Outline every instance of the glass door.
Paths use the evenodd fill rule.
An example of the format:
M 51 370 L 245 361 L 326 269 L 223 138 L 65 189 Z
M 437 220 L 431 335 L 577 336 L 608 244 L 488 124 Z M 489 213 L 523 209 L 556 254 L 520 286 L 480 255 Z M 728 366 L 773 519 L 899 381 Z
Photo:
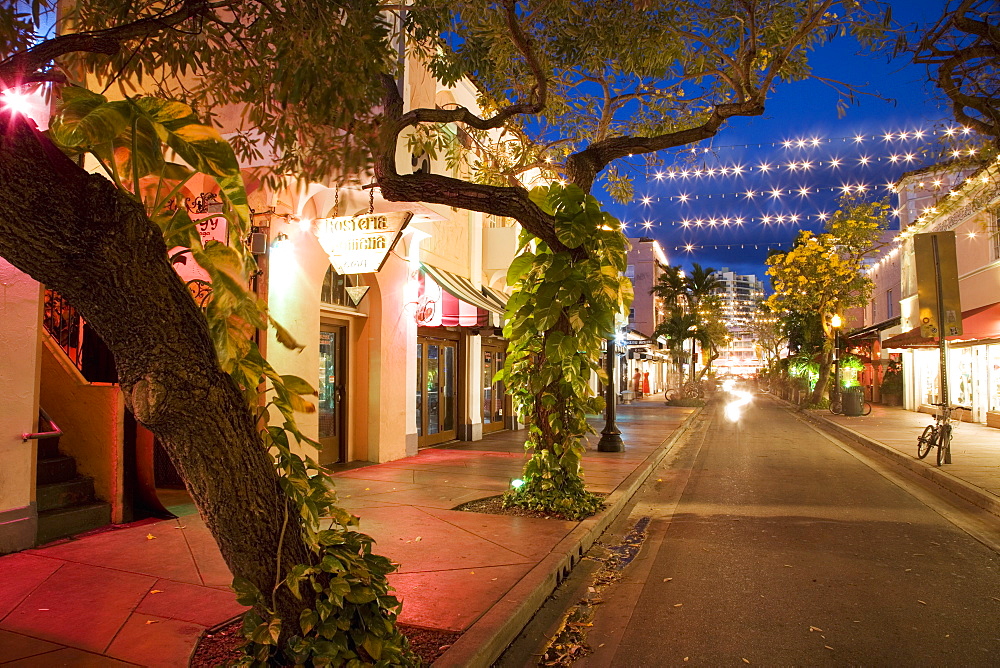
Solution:
M 458 350 L 457 341 L 419 337 L 417 347 L 417 425 L 418 446 L 424 447 L 452 440 L 457 437 L 458 363 Z
M 505 406 L 507 398 L 503 382 L 494 382 L 494 378 L 497 372 L 503 369 L 505 354 L 505 343 L 484 340 L 482 346 L 482 414 L 483 432 L 488 433 L 504 429 Z
M 346 461 L 345 397 L 346 383 L 346 327 L 324 325 L 320 333 L 319 350 L 319 363 L 318 404 L 319 426 L 318 439 L 322 446 L 319 463 L 328 464 Z

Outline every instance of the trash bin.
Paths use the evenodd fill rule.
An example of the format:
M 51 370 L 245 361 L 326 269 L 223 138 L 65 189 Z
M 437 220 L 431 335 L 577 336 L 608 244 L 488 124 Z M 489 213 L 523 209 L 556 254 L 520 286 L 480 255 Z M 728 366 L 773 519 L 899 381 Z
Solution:
M 863 395 L 859 388 L 856 389 L 852 388 L 842 392 L 842 406 L 843 414 L 847 416 L 861 416 L 863 407 Z

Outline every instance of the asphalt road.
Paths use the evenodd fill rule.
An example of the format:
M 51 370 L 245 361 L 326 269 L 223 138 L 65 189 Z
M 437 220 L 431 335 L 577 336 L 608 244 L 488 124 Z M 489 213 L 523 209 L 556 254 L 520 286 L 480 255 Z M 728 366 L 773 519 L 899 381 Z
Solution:
M 706 409 L 689 438 L 668 457 L 637 496 L 635 506 L 617 530 L 620 536 L 645 517 L 650 518 L 641 550 L 616 581 L 603 587 L 590 582 L 590 597 L 598 600 L 585 641 L 594 651 L 573 666 L 903 666 L 1000 666 L 1000 558 L 996 552 L 945 517 L 961 520 L 962 510 L 939 501 L 924 488 L 842 445 L 765 396 L 758 396 L 737 423 L 724 418 L 721 404 Z M 586 583 L 578 582 L 567 604 L 587 596 Z

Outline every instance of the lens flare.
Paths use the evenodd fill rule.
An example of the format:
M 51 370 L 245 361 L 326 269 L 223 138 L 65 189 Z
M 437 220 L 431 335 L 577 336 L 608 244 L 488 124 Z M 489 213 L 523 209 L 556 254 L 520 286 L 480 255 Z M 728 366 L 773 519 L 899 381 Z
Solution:
M 723 388 L 736 398 L 725 406 L 724 412 L 726 419 L 732 422 L 737 422 L 741 419 L 743 407 L 749 405 L 752 400 L 752 394 L 749 392 L 735 389 L 735 381 L 730 379 L 724 383 Z

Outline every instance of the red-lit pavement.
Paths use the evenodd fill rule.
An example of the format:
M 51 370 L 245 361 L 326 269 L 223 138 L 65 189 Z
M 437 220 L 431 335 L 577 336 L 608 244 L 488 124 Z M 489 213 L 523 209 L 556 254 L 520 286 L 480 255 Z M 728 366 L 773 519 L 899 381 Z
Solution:
M 401 621 L 422 627 L 460 631 L 464 635 L 436 662 L 437 666 L 489 665 L 619 511 L 660 460 L 695 410 L 665 407 L 659 397 L 620 407 L 619 423 L 627 449 L 622 453 L 598 453 L 592 445 L 583 462 L 589 489 L 609 493 L 608 510 L 581 523 L 452 511 L 456 504 L 501 493 L 521 471 L 524 432 L 498 432 L 478 442 L 432 449 L 402 460 L 337 473 L 337 490 L 343 506 L 361 517 L 361 529 L 377 540 L 377 551 L 402 564 L 391 579 L 404 603 Z M 173 667 L 185 665 L 203 631 L 233 618 L 242 611 L 229 589 L 230 575 L 202 521 L 194 514 L 175 520 L 145 522 L 0 557 L 0 666 L 94 666 L 137 665 Z

